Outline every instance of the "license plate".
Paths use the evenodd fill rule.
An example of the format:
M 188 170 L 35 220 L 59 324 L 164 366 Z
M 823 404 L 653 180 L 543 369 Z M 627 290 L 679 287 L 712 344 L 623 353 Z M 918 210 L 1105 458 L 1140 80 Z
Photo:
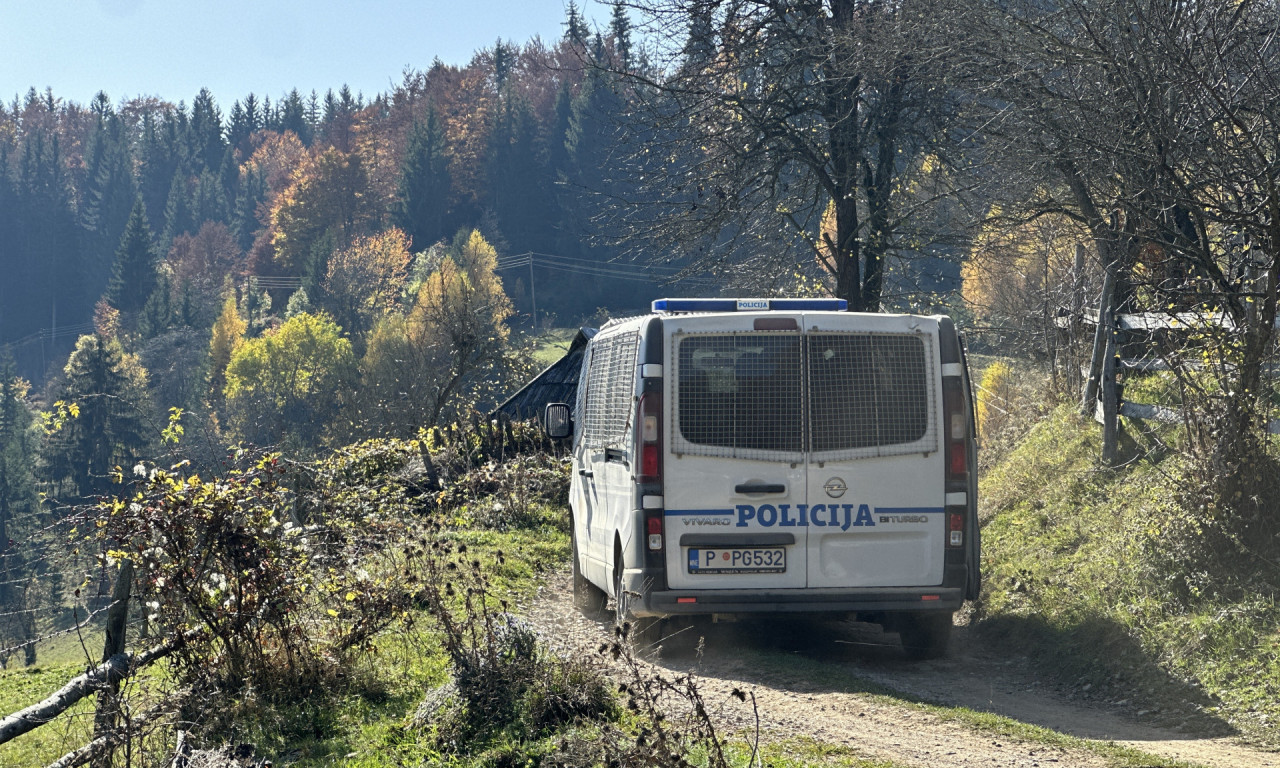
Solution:
M 690 574 L 765 573 L 783 573 L 786 569 L 786 548 L 689 548 L 688 553 L 688 570 Z

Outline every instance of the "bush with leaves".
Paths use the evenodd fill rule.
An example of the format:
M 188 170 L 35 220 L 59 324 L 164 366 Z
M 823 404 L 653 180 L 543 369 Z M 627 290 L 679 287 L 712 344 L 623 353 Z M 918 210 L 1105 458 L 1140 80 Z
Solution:
M 139 478 L 136 495 L 102 503 L 92 524 L 114 560 L 129 558 L 136 564 L 135 594 L 145 606 L 151 633 L 166 638 L 195 637 L 176 653 L 175 674 L 179 684 L 199 684 L 234 693 L 250 689 L 269 696 L 330 683 L 346 661 L 364 650 L 375 633 L 403 617 L 409 599 L 396 572 L 399 550 L 381 548 L 373 542 L 401 526 L 407 503 L 405 494 L 388 494 L 378 483 L 352 484 L 340 503 L 313 508 L 298 495 L 300 468 L 275 455 L 242 453 L 226 476 L 209 480 L 181 474 L 182 464 L 167 470 L 143 465 L 134 468 Z M 322 496 L 332 496 L 323 465 L 308 485 L 320 487 Z M 379 560 L 370 562 L 370 552 L 379 552 Z

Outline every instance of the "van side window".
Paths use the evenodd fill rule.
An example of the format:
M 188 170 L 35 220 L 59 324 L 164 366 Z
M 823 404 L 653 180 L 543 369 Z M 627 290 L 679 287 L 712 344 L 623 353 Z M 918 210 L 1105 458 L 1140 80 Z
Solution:
M 921 337 L 898 334 L 831 334 L 808 335 L 811 450 L 817 452 L 890 446 L 916 442 L 924 438 L 930 424 L 931 382 L 924 341 Z
M 595 448 L 617 445 L 624 442 L 630 418 L 635 385 L 638 336 L 633 333 L 623 333 L 612 337 L 593 341 L 588 366 L 584 401 L 583 442 L 586 447 Z

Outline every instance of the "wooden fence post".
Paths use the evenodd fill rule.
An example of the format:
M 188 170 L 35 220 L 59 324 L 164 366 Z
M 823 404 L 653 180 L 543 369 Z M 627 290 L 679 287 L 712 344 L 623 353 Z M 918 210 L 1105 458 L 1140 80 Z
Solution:
M 1117 351 L 1114 312 L 1109 310 L 1105 318 L 1105 324 L 1100 317 L 1100 327 L 1105 326 L 1107 330 L 1103 364 L 1102 385 L 1103 434 L 1102 449 L 1102 461 L 1107 466 L 1114 466 L 1116 462 L 1117 444 L 1117 427 L 1119 402 L 1116 378 L 1117 374 L 1116 357 Z
M 114 585 L 111 604 L 107 614 L 106 633 L 103 656 L 104 663 L 116 655 L 124 653 L 129 601 L 133 574 L 133 564 L 130 558 L 120 561 L 119 571 Z M 95 740 L 108 736 L 115 727 L 118 710 L 117 694 L 119 686 L 117 681 L 108 679 L 99 690 L 94 730 Z M 110 768 L 112 748 L 108 747 L 94 757 L 92 764 L 93 768 Z
M 1095 412 L 1099 389 L 1099 380 L 1102 372 L 1109 334 L 1110 318 L 1113 312 L 1114 296 L 1117 265 L 1108 264 L 1105 271 L 1104 281 L 1099 303 L 1099 309 L 1088 377 L 1086 381 L 1080 409 L 1081 415 L 1091 418 Z

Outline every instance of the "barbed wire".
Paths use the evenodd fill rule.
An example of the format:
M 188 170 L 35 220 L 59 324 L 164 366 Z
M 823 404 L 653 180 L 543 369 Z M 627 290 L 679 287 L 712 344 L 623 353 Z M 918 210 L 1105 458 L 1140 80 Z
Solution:
M 89 612 L 85 619 L 69 627 L 53 631 L 39 637 L 28 639 L 16 645 L 0 648 L 0 655 L 11 654 L 31 646 L 38 645 L 81 630 L 88 626 L 94 618 L 110 609 L 114 602 Z

